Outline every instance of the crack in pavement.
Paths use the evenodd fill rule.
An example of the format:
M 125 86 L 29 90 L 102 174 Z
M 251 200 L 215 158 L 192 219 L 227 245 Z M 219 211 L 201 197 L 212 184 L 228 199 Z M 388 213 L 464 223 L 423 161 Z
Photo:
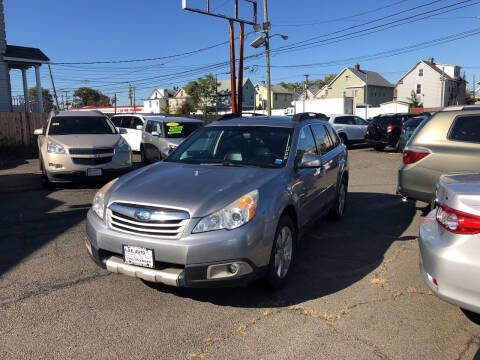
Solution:
M 24 301 L 30 298 L 43 295 L 46 295 L 59 290 L 69 288 L 74 286 L 92 281 L 97 279 L 107 277 L 113 273 L 99 273 L 99 274 L 77 279 L 72 281 L 68 281 L 63 283 L 60 283 L 45 287 L 42 287 L 36 290 L 30 291 L 23 294 L 19 297 L 13 298 L 0 298 L 0 308 L 5 308 L 13 304 L 16 304 Z

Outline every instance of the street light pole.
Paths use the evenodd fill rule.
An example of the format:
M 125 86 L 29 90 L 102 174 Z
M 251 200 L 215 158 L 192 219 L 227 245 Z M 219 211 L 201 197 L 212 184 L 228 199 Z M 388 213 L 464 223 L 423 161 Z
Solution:
M 271 89 L 270 68 L 270 64 L 269 41 L 269 32 L 268 17 L 267 4 L 267 0 L 263 0 L 264 16 L 264 21 L 265 43 L 266 66 L 266 72 L 267 94 L 267 115 L 271 117 Z

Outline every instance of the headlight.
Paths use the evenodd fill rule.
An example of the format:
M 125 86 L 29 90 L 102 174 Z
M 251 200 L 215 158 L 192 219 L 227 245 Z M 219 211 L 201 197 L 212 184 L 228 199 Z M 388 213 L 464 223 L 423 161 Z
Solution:
M 116 178 L 105 185 L 97 192 L 95 196 L 92 204 L 92 208 L 93 210 L 96 214 L 98 216 L 103 220 L 104 219 L 105 207 L 105 194 L 110 188 L 118 179 L 119 178 Z
M 48 141 L 47 144 L 47 152 L 53 154 L 66 154 L 66 152 L 64 148 L 57 144 L 51 141 Z
M 115 148 L 115 152 L 117 153 L 126 152 L 130 152 L 131 150 L 131 149 L 127 141 L 126 141 L 122 138 L 118 143 Z
M 258 197 L 259 193 L 258 190 L 254 190 L 236 200 L 224 208 L 212 214 L 201 219 L 192 231 L 194 233 L 198 233 L 223 229 L 231 230 L 239 227 L 249 222 L 254 216 L 256 212 L 258 204 Z

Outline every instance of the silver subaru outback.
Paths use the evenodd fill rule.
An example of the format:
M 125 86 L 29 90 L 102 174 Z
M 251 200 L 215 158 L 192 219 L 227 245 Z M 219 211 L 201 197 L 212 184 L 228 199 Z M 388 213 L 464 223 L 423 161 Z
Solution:
M 89 254 L 96 263 L 109 271 L 169 285 L 191 287 L 240 285 L 264 276 L 271 287 L 280 287 L 287 281 L 296 258 L 295 246 L 307 224 L 318 217 L 329 213 L 334 218 L 341 218 L 345 208 L 348 180 L 347 150 L 323 114 L 305 113 L 289 117 L 253 117 L 219 121 L 197 130 L 175 149 L 164 161 L 144 167 L 112 181 L 99 190 L 88 213 L 86 229 L 86 244 Z

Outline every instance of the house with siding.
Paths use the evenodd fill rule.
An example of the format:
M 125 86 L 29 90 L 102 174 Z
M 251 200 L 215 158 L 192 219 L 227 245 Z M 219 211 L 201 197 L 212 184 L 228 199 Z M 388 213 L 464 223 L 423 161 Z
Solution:
M 321 92 L 321 96 L 325 99 L 332 98 L 351 97 L 357 106 L 363 107 L 366 105 L 376 107 L 383 103 L 393 100 L 394 90 L 394 85 L 389 82 L 377 72 L 361 69 L 359 64 L 355 64 L 354 68 L 344 68 Z
M 158 114 L 163 112 L 162 110 L 168 105 L 169 99 L 174 97 L 177 92 L 176 90 L 164 89 L 155 88 L 152 92 L 144 101 L 144 111 L 148 113 Z
M 223 112 L 231 110 L 231 80 L 219 80 L 217 89 L 218 97 L 217 105 L 218 111 Z M 255 88 L 253 84 L 249 78 L 243 78 L 242 95 L 242 106 L 243 110 L 253 110 L 255 105 Z
M 178 89 L 173 97 L 168 98 L 168 100 L 170 111 L 171 114 L 175 114 L 185 103 L 189 103 L 193 105 L 192 99 L 191 98 L 188 94 L 185 87 L 182 87 Z
M 461 67 L 456 65 L 438 64 L 434 62 L 434 58 L 429 58 L 428 61 L 420 61 L 398 80 L 395 86 L 395 96 L 397 100 L 408 102 L 411 96 L 413 90 L 417 95 L 425 108 L 439 108 L 452 105 L 461 105 L 465 103 L 466 87 L 466 80 L 460 76 Z
M 271 93 L 272 109 L 285 109 L 291 106 L 293 99 L 293 91 L 291 91 L 278 84 L 276 84 L 271 86 Z M 268 92 L 266 83 L 262 82 L 255 85 L 255 106 L 256 108 L 261 105 L 262 110 L 267 108 L 267 96 Z

